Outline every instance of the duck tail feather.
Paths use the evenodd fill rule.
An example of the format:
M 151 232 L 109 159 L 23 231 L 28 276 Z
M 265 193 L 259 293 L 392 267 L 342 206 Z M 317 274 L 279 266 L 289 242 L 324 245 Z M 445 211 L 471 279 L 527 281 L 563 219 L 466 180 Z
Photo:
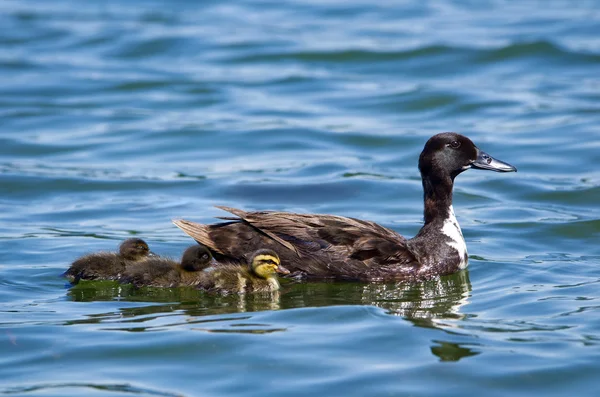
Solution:
M 224 206 L 215 206 L 215 207 L 227 212 L 233 214 L 242 219 L 244 219 L 247 213 L 247 212 L 242 210 L 230 207 Z
M 210 235 L 208 226 L 196 223 L 182 219 L 177 219 L 172 221 L 175 225 L 199 243 L 220 254 L 224 254 L 215 244 Z

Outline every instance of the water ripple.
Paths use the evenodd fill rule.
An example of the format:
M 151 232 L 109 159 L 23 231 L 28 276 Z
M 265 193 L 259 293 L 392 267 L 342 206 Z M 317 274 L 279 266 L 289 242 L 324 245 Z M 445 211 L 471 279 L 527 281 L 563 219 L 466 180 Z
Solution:
M 534 1 L 522 2 L 450 0 L 393 5 L 364 1 L 287 1 L 178 2 L 169 8 L 153 0 L 132 3 L 19 0 L 0 3 L 0 72 L 4 78 L 0 90 L 0 296 L 0 367 L 4 394 L 195 395 L 302 395 L 335 392 L 346 396 L 482 394 L 492 396 L 592 394 L 597 389 L 599 312 L 598 291 L 600 174 L 594 169 L 599 160 L 600 137 L 598 12 L 595 2 Z M 469 270 L 421 284 L 304 283 L 284 282 L 280 292 L 271 296 L 220 296 L 187 289 L 136 289 L 114 283 L 91 282 L 71 287 L 59 276 L 74 258 L 91 251 L 114 250 L 126 236 L 141 236 L 159 253 L 176 258 L 192 241 L 169 222 L 182 217 L 209 223 L 222 213 L 212 205 L 338 214 L 373 220 L 413 237 L 422 223 L 422 190 L 417 163 L 424 142 L 431 134 L 451 130 L 464 132 L 483 150 L 518 167 L 519 173 L 508 175 L 469 171 L 457 177 L 453 204 L 469 249 Z

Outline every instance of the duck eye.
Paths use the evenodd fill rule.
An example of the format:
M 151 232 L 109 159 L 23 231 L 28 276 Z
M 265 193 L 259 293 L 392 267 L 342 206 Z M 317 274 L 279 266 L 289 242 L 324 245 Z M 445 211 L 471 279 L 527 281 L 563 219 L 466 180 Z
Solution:
M 206 254 L 207 253 L 203 254 L 201 258 L 204 259 L 208 259 L 208 255 Z
M 453 141 L 450 143 L 450 147 L 451 147 L 455 149 L 459 148 L 461 144 L 459 141 Z

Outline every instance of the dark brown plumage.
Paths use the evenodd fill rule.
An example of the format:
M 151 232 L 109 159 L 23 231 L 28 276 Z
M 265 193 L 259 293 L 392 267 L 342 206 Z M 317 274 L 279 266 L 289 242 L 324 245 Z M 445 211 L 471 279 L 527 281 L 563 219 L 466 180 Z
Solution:
M 220 218 L 229 222 L 210 225 L 204 225 L 184 220 L 175 220 L 175 224 L 199 243 L 208 247 L 218 261 L 244 262 L 245 254 L 261 247 L 273 249 L 295 276 L 317 278 L 350 279 L 372 281 L 401 280 L 423 280 L 439 275 L 452 273 L 467 266 L 466 246 L 452 208 L 452 191 L 455 176 L 470 168 L 478 168 L 502 172 L 517 171 L 513 166 L 494 159 L 476 147 L 470 139 L 455 133 L 441 133 L 429 139 L 420 155 L 419 162 L 424 192 L 424 212 L 425 224 L 414 238 L 408 240 L 394 231 L 371 222 L 341 216 L 265 211 L 248 212 L 228 207 L 218 207 L 236 216 Z
M 123 283 L 130 283 L 138 287 L 150 286 L 157 287 L 166 287 L 195 286 L 200 282 L 202 270 L 215 265 L 209 250 L 205 247 L 200 245 L 196 245 L 190 247 L 184 251 L 181 262 L 178 262 L 167 258 L 157 257 L 151 257 L 135 266 L 132 266 L 125 270 L 119 281 Z
M 84 255 L 73 262 L 63 276 L 69 278 L 72 283 L 78 283 L 81 279 L 88 280 L 94 280 L 98 279 L 107 280 L 117 280 L 128 266 L 142 261 L 149 256 L 150 252 L 147 244 L 144 240 L 137 238 L 131 238 L 124 241 L 120 246 L 118 253 L 108 252 L 100 252 Z
M 397 249 L 406 245 L 406 239 L 395 232 L 371 222 L 329 215 L 311 215 L 264 211 L 251 212 L 225 207 L 218 207 L 239 216 L 240 221 L 219 225 L 202 225 L 183 220 L 176 221 L 176 225 L 200 243 L 209 247 L 218 261 L 243 263 L 245 253 L 257 246 L 267 247 L 277 252 L 283 262 L 297 276 L 304 276 L 316 278 L 358 279 L 357 275 L 362 275 L 368 272 L 372 277 L 386 270 L 390 266 L 406 264 L 414 261 L 414 257 L 407 251 Z M 270 232 L 273 236 L 268 236 L 264 231 Z

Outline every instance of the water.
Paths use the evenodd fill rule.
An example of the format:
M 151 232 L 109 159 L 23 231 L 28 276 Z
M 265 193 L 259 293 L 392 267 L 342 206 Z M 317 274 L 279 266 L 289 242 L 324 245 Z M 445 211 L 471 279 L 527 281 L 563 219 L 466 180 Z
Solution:
M 399 2 L 392 6 L 370 1 L 86 2 L 5 1 L 0 4 L 0 248 L 0 393 L 4 395 L 49 396 L 303 396 L 315 394 L 354 396 L 529 396 L 600 395 L 600 340 L 600 210 L 600 77 L 600 9 L 595 1 L 476 1 Z M 338 214 L 373 220 L 412 237 L 422 222 L 422 194 L 416 161 L 427 137 L 448 130 L 461 131 L 492 155 L 519 167 L 516 175 L 469 171 L 457 178 L 454 207 L 468 245 L 470 266 L 458 274 L 416 285 L 341 283 L 286 284 L 278 297 L 213 296 L 190 290 L 133 289 L 107 282 L 87 283 L 70 289 L 59 275 L 75 257 L 91 251 L 115 249 L 121 240 L 134 234 L 147 240 L 155 252 L 177 257 L 192 241 L 170 223 L 174 217 L 209 223 L 222 213 L 212 205 Z

